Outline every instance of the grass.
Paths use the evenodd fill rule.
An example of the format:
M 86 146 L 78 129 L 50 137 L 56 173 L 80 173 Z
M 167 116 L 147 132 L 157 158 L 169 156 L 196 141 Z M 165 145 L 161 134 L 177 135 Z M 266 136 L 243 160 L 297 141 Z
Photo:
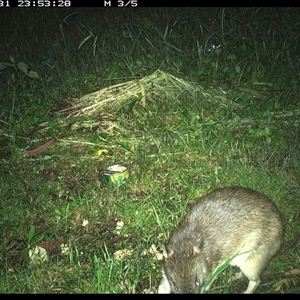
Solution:
M 1 88 L 0 133 L 1 176 L 0 221 L 2 242 L 0 248 L 0 292 L 6 293 L 156 293 L 161 274 L 161 264 L 151 247 L 167 242 L 170 233 L 182 219 L 196 199 L 215 188 L 233 185 L 250 187 L 266 194 L 273 199 L 282 213 L 286 227 L 285 240 L 289 241 L 297 234 L 299 226 L 299 107 L 298 8 L 194 8 L 78 9 L 59 9 L 1 10 L 2 30 L 0 73 Z M 274 258 L 264 273 L 255 293 L 299 293 L 299 249 L 295 248 Z M 99 181 L 99 171 L 115 163 L 127 165 L 131 176 L 126 186 L 110 187 Z M 212 293 L 240 293 L 248 285 L 245 278 L 228 283 L 235 269 L 229 268 L 220 274 L 210 289 Z M 39 147 L 53 136 L 57 141 L 38 156 L 25 157 L 22 151 Z

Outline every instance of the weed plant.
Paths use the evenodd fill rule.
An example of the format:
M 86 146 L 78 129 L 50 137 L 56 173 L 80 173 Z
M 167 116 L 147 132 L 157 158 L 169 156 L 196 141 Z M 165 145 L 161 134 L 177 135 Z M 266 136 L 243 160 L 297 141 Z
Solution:
M 237 185 L 253 188 L 271 197 L 282 213 L 285 224 L 285 241 L 293 240 L 299 230 L 300 193 L 299 188 L 300 109 L 299 68 L 299 8 L 141 8 L 129 9 L 83 8 L 10 10 L 0 9 L 0 83 L 0 136 L 1 176 L 0 219 L 1 235 L 0 256 L 0 293 L 156 293 L 161 274 L 161 262 L 154 250 L 167 241 L 170 233 L 183 218 L 197 198 L 216 188 Z M 200 88 L 190 92 L 176 88 L 146 95 L 146 102 L 142 104 L 140 95 L 113 110 L 105 107 L 95 115 L 70 118 L 60 113 L 72 105 L 74 99 L 110 86 L 152 75 L 157 69 Z M 264 273 L 255 293 L 299 293 L 299 245 L 274 258 Z M 239 293 L 245 289 L 248 279 L 230 280 L 236 270 L 229 268 L 219 274 L 209 293 Z M 127 184 L 116 187 L 105 185 L 99 178 L 99 171 L 115 163 L 125 164 L 131 173 Z M 56 142 L 39 155 L 32 157 L 24 156 L 24 150 L 36 148 L 55 136 Z

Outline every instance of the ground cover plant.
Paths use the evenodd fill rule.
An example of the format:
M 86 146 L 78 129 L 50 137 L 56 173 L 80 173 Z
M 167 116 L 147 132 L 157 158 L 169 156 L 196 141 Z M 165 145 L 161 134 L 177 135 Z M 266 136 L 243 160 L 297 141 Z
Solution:
M 0 250 L 0 292 L 6 293 L 156 293 L 161 275 L 160 244 L 167 241 L 170 233 L 182 219 L 197 198 L 216 188 L 237 185 L 253 188 L 272 198 L 284 217 L 286 245 L 299 232 L 299 142 L 300 96 L 299 83 L 299 8 L 145 8 L 127 9 L 86 8 L 16 10 L 12 8 L 0 10 L 0 79 L 1 83 L 0 98 L 1 187 L 0 208 L 1 243 Z M 299 293 L 299 247 L 296 243 L 293 248 L 273 259 L 265 272 L 256 293 Z M 209 293 L 240 293 L 248 285 L 245 277 L 232 282 L 236 269 L 228 268 L 219 275 Z M 118 186 L 110 186 L 100 181 L 99 172 L 116 163 L 126 165 L 130 173 L 128 183 Z

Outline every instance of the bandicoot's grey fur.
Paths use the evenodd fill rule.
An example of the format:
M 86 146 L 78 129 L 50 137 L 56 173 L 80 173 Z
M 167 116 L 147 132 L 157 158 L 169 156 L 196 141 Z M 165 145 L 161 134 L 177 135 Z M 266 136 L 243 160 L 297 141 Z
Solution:
M 267 266 L 270 260 L 279 250 L 283 241 L 283 228 L 281 216 L 273 202 L 265 196 L 255 191 L 239 187 L 231 187 L 218 189 L 200 198 L 188 214 L 182 223 L 171 236 L 168 244 L 164 247 L 163 276 L 157 293 L 200 293 L 206 291 L 209 287 L 208 280 L 214 270 L 221 264 L 230 261 L 230 265 L 238 266 L 242 272 L 249 280 L 249 284 L 244 293 L 252 293 L 259 283 L 261 273 Z

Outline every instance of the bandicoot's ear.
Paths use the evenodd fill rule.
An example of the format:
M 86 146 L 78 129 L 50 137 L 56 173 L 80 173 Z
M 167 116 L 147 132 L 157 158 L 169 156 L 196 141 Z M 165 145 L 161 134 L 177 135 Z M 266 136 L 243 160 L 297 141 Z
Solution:
M 162 249 L 164 258 L 167 259 L 171 258 L 173 256 L 174 252 L 172 249 L 168 249 L 162 244 L 160 244 L 160 248 Z
M 199 254 L 201 253 L 203 245 L 203 240 L 201 239 L 202 240 L 197 240 L 196 244 L 193 246 L 193 253 L 194 255 Z

